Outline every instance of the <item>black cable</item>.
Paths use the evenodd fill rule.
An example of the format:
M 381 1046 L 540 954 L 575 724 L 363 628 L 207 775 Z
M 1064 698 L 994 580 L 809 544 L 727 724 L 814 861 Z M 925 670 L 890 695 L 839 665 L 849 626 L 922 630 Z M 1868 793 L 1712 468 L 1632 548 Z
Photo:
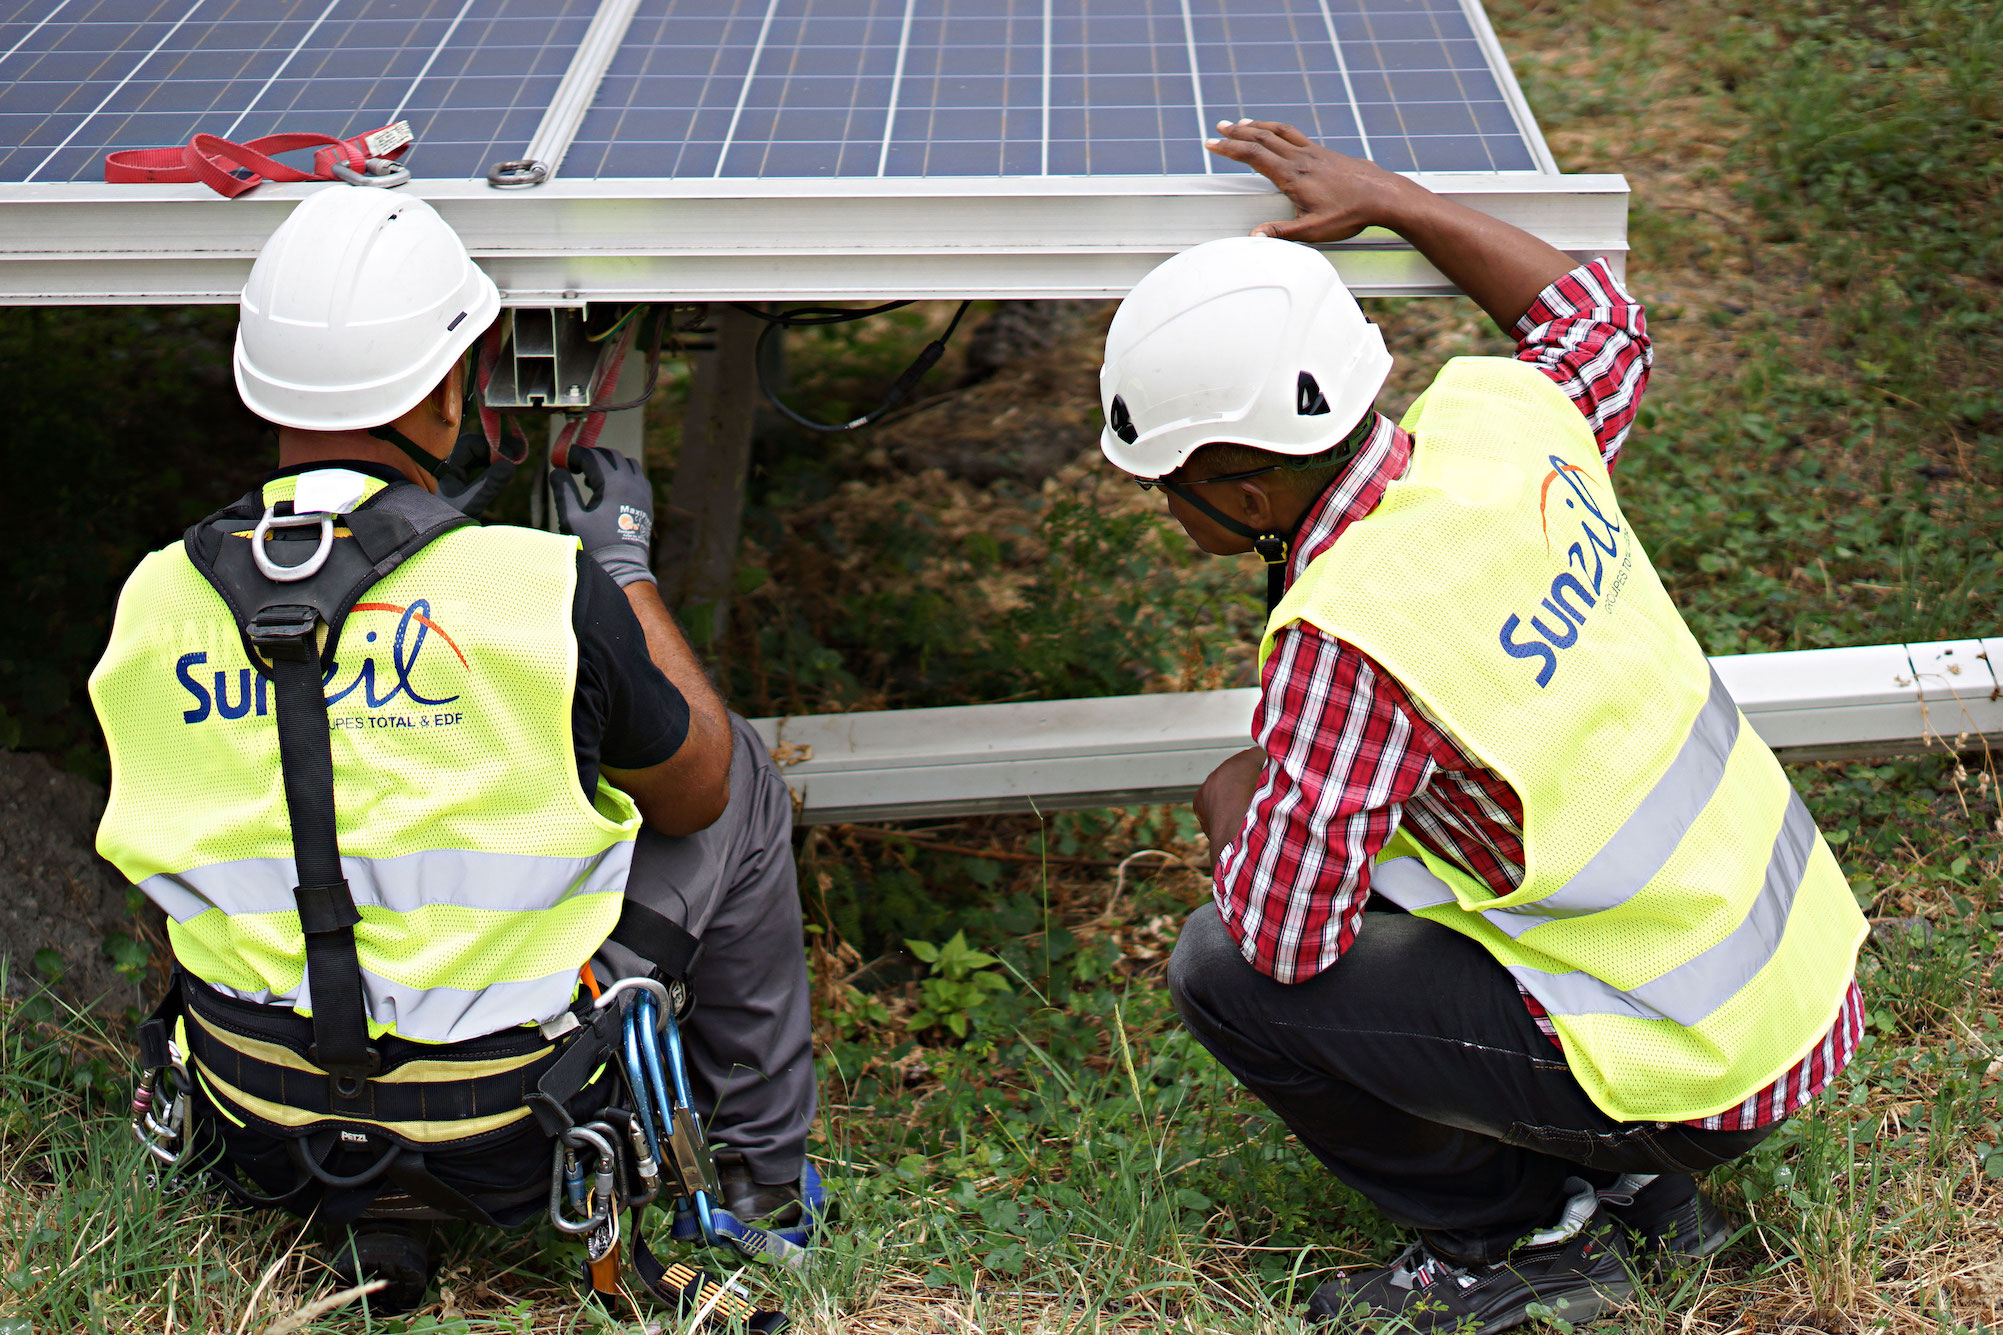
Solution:
M 647 377 L 641 393 L 634 399 L 624 402 L 590 405 L 589 412 L 609 412 L 622 411 L 642 406 L 648 402 L 656 391 L 663 343 L 672 311 L 671 305 L 661 305 L 655 314 L 652 331 L 645 339 L 648 349 Z
M 742 304 L 735 307 L 767 322 L 754 347 L 755 370 L 761 392 L 776 410 L 789 420 L 809 430 L 824 433 L 852 431 L 874 423 L 905 400 L 927 372 L 942 358 L 949 340 L 972 302 L 968 299 L 959 306 L 944 332 L 926 345 L 891 386 L 877 406 L 865 415 L 844 423 L 820 423 L 806 417 L 781 400 L 771 387 L 768 371 L 767 343 L 787 328 L 814 327 L 844 323 L 903 308 L 913 301 L 895 301 L 858 311 L 831 307 L 803 307 L 781 312 L 768 312 Z
M 788 327 L 815 327 L 861 320 L 907 307 L 916 303 L 912 300 L 897 300 L 862 309 L 816 306 L 798 307 L 783 311 L 767 311 L 755 305 L 733 302 L 733 308 L 768 323 Z

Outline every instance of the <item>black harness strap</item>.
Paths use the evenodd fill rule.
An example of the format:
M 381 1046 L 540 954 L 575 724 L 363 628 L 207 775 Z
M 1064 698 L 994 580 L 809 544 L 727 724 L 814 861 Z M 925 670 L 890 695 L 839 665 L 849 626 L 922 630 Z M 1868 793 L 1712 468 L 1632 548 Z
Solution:
M 595 1071 L 620 1049 L 622 1008 L 609 1005 L 596 1013 L 586 1030 L 571 1036 L 562 1053 L 538 1077 L 535 1090 L 523 1097 L 544 1131 L 554 1137 L 575 1124 L 567 1105 L 592 1081 Z
M 361 921 L 341 869 L 325 680 L 343 623 L 364 591 L 438 535 L 471 521 L 447 503 L 413 485 L 393 483 L 348 514 L 349 539 L 337 539 L 315 573 L 293 582 L 273 581 L 257 567 L 248 544 L 234 538 L 243 524 L 265 513 L 261 494 L 254 493 L 189 529 L 184 547 L 190 560 L 222 597 L 239 625 L 252 665 L 274 682 L 274 710 L 298 883 L 293 891 L 304 939 L 313 1036 L 308 1058 L 327 1073 L 334 1106 L 359 1100 L 382 1061 L 369 1037 L 367 1004 L 353 929 Z M 328 628 L 324 650 L 317 642 L 321 624 Z
M 610 935 L 610 939 L 629 949 L 654 966 L 654 975 L 662 982 L 687 982 L 699 961 L 703 949 L 700 941 L 679 924 L 655 910 L 629 897 L 624 902 L 620 918 Z
M 341 868 L 337 832 L 329 722 L 316 641 L 319 617 L 312 607 L 274 603 L 261 609 L 243 630 L 248 640 L 270 662 L 280 757 L 298 881 L 294 890 L 304 941 L 314 1040 L 308 1058 L 331 1075 L 330 1089 L 337 1102 L 360 1099 L 368 1078 L 380 1070 L 380 1056 L 369 1040 L 366 1003 L 354 933 L 360 918 Z

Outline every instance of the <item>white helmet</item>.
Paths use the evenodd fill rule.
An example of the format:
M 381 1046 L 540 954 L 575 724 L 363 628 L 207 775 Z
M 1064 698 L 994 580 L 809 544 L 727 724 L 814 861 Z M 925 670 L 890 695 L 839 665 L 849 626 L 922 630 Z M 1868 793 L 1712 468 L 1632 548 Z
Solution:
M 273 233 L 258 256 L 244 290 L 234 356 L 235 379 L 242 400 L 259 416 L 278 425 L 325 431 L 369 428 L 392 422 L 424 399 L 490 325 L 500 306 L 496 285 L 472 261 L 459 237 L 429 204 L 414 195 L 342 184 L 329 186 L 305 198 Z
M 1364 315 L 1327 258 L 1307 245 L 1249 235 L 1207 242 L 1168 259 L 1145 276 L 1122 302 L 1108 332 L 1100 381 L 1106 424 L 1100 443 L 1107 459 L 1126 472 L 1149 479 L 1166 476 L 1206 443 L 1231 442 L 1298 457 L 1336 447 L 1368 412 L 1392 365 L 1380 332 Z

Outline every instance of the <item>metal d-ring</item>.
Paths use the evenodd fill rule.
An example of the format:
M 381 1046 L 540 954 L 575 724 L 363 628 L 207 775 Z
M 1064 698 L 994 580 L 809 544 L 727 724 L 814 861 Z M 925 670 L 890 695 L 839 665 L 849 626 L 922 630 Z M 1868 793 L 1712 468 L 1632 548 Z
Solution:
M 657 1030 L 664 1028 L 668 1017 L 669 993 L 665 985 L 654 979 L 639 977 L 629 977 L 615 982 L 605 988 L 593 1002 L 593 1010 L 602 1010 L 612 1003 L 615 997 L 626 991 L 643 991 L 652 995 L 656 1000 L 659 1016 L 655 1025 Z
M 500 161 L 490 168 L 486 178 L 489 184 L 495 188 L 514 189 L 529 187 L 541 184 L 549 178 L 549 169 L 542 161 L 529 159 Z
M 252 557 L 259 570 L 269 579 L 280 582 L 295 582 L 311 577 L 321 569 L 331 552 L 334 539 L 334 514 L 323 512 L 279 516 L 274 513 L 275 507 L 268 505 L 252 533 Z M 272 561 L 266 552 L 267 533 L 274 528 L 293 528 L 317 525 L 321 530 L 317 548 L 305 561 L 297 565 L 285 566 Z

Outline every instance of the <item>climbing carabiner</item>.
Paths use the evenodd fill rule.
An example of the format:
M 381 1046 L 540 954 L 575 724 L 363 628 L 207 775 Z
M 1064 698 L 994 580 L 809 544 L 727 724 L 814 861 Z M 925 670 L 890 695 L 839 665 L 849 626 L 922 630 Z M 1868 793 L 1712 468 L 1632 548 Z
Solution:
M 593 1001 L 593 1010 L 603 1010 L 622 994 L 631 991 L 639 991 L 655 999 L 663 1015 L 670 1014 L 671 997 L 668 988 L 663 984 L 653 979 L 635 976 L 618 980 L 605 988 Z M 665 1021 L 656 1019 L 654 1027 L 659 1028 Z
M 562 1232 L 574 1235 L 587 1234 L 605 1225 L 619 1207 L 616 1176 L 618 1168 L 615 1145 L 589 1127 L 572 1127 L 564 1131 L 553 1144 L 552 1178 L 548 1205 L 551 1222 Z M 576 1152 L 580 1145 L 595 1150 L 600 1156 L 593 1186 L 588 1192 L 584 1189 L 584 1172 Z M 580 1218 L 567 1218 L 564 1213 L 565 1200 Z

